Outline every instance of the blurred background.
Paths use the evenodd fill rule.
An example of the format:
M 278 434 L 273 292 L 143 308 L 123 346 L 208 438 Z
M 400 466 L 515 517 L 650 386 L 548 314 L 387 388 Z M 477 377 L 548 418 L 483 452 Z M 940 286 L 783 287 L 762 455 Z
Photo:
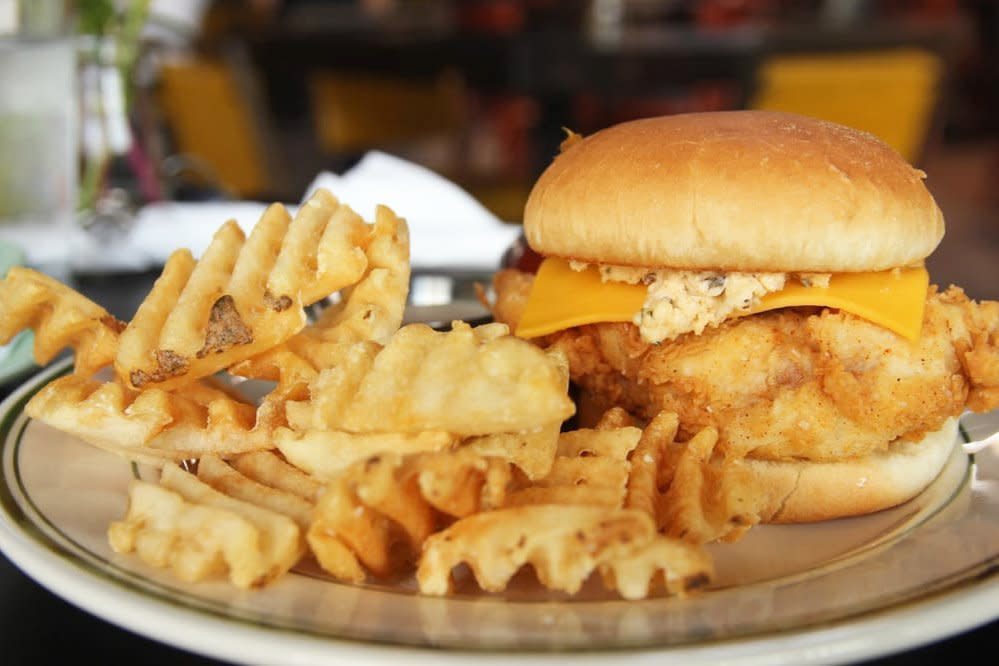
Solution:
M 874 132 L 923 169 L 948 221 L 948 237 L 930 263 L 936 281 L 962 283 L 973 296 L 999 298 L 999 51 L 999 3 L 986 0 L 233 0 L 0 0 L 0 236 L 38 246 L 11 229 L 64 219 L 101 240 L 126 232 L 140 209 L 154 201 L 300 200 L 310 182 L 323 170 L 342 172 L 374 149 L 412 160 L 457 183 L 503 221 L 518 223 L 530 185 L 555 154 L 565 127 L 584 134 L 631 118 L 684 112 L 748 108 L 783 109 L 825 118 Z
M 476 259 L 470 277 L 486 281 L 514 237 L 531 184 L 553 157 L 567 127 L 584 134 L 631 118 L 684 112 L 751 108 L 791 110 L 851 125 L 878 134 L 924 171 L 947 220 L 947 237 L 928 263 L 934 282 L 961 284 L 974 299 L 999 297 L 999 1 L 976 0 L 0 0 L 0 275 L 13 263 L 26 262 L 62 278 L 124 320 L 131 317 L 171 248 L 203 242 L 229 215 L 251 225 L 264 201 L 299 202 L 319 172 L 343 173 L 377 150 L 426 167 L 468 191 L 480 210 L 425 179 L 383 177 L 368 188 L 416 203 L 397 212 L 411 220 L 426 266 L 415 266 L 411 303 L 432 308 L 458 299 L 477 308 L 468 280 L 452 280 L 454 266 L 432 266 L 435 248 Z M 139 653 L 146 644 L 97 622 L 42 594 L 0 558 L 0 584 L 19 643 L 39 651 L 66 644 L 65 636 L 84 637 L 90 647 Z M 0 396 L 33 369 L 29 337 L 0 348 Z M 896 663 L 936 663 L 955 654 L 952 640 L 926 660 L 899 658 Z M 980 653 L 995 642 L 995 622 L 977 633 Z M 513 233 L 472 234 L 473 221 Z M 143 660 L 161 664 L 156 655 L 143 651 Z

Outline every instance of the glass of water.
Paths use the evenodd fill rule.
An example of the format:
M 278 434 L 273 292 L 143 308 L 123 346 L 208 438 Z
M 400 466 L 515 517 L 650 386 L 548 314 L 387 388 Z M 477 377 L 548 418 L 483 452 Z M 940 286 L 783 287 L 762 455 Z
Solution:
M 64 264 L 70 256 L 77 200 L 77 103 L 75 42 L 66 31 L 63 13 L 65 4 L 62 0 L 0 0 L 0 238 L 20 245 L 32 264 Z

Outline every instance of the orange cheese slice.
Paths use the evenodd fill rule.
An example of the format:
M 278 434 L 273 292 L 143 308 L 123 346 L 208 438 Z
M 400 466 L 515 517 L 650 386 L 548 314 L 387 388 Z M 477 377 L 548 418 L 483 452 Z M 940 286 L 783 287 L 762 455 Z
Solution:
M 540 265 L 532 286 L 528 301 L 517 327 L 516 334 L 521 337 L 532 338 L 584 324 L 603 322 L 630 322 L 643 305 L 648 290 L 645 286 L 614 282 L 603 282 L 596 266 L 589 266 L 586 270 L 576 271 L 570 268 L 568 261 L 558 258 L 546 258 Z
M 882 272 L 833 274 L 828 287 L 807 287 L 792 279 L 783 290 L 766 295 L 756 308 L 738 315 L 752 314 L 784 307 L 813 306 L 836 308 L 868 320 L 912 340 L 918 339 L 921 328 L 929 278 L 926 268 L 916 267 Z M 644 304 L 647 292 L 646 286 L 612 282 L 602 282 L 597 267 L 591 266 L 581 272 L 571 269 L 567 260 L 547 257 L 540 266 L 516 332 L 519 337 L 533 338 L 583 324 L 603 322 L 631 322 Z

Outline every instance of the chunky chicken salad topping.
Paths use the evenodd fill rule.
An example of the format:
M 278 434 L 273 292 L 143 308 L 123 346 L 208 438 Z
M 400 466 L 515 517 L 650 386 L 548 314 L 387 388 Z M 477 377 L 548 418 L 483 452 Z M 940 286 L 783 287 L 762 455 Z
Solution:
M 634 320 L 646 342 L 655 343 L 673 339 L 687 332 L 701 333 L 707 326 L 716 326 L 734 314 L 748 311 L 757 306 L 765 295 L 783 289 L 788 279 L 796 279 L 805 286 L 828 287 L 830 274 L 799 274 L 756 272 L 730 272 L 654 269 L 598 264 L 601 278 L 604 282 L 612 281 L 646 285 L 648 291 L 647 298 Z M 575 270 L 583 270 L 589 265 L 583 262 L 573 261 L 570 266 Z

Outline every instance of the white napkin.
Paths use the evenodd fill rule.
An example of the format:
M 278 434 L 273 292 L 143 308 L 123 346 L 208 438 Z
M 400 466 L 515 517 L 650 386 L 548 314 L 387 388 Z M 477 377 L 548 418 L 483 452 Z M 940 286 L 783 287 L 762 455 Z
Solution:
M 496 268 L 504 251 L 520 233 L 519 225 L 503 223 L 457 185 L 423 167 L 385 153 L 370 152 L 350 171 L 340 175 L 323 172 L 316 177 L 306 193 L 305 199 L 318 187 L 325 187 L 370 222 L 377 204 L 387 204 L 410 225 L 412 267 L 417 270 L 449 269 L 490 271 Z M 228 219 L 234 219 L 248 233 L 266 206 L 257 202 L 158 202 L 141 208 L 131 228 L 105 238 L 81 229 L 43 226 L 17 228 L 0 224 L 0 236 L 21 246 L 32 266 L 66 262 L 76 272 L 108 272 L 145 270 L 160 267 L 174 250 L 187 246 L 198 257 L 208 245 L 215 230 Z
M 495 269 L 504 250 L 519 236 L 521 226 L 502 222 L 459 186 L 424 167 L 379 151 L 368 152 L 354 168 L 340 176 L 327 172 L 321 173 L 308 188 L 305 199 L 318 188 L 324 187 L 367 219 L 372 218 L 376 205 L 385 204 L 406 219 L 410 227 L 411 263 L 415 269 L 442 268 Z

